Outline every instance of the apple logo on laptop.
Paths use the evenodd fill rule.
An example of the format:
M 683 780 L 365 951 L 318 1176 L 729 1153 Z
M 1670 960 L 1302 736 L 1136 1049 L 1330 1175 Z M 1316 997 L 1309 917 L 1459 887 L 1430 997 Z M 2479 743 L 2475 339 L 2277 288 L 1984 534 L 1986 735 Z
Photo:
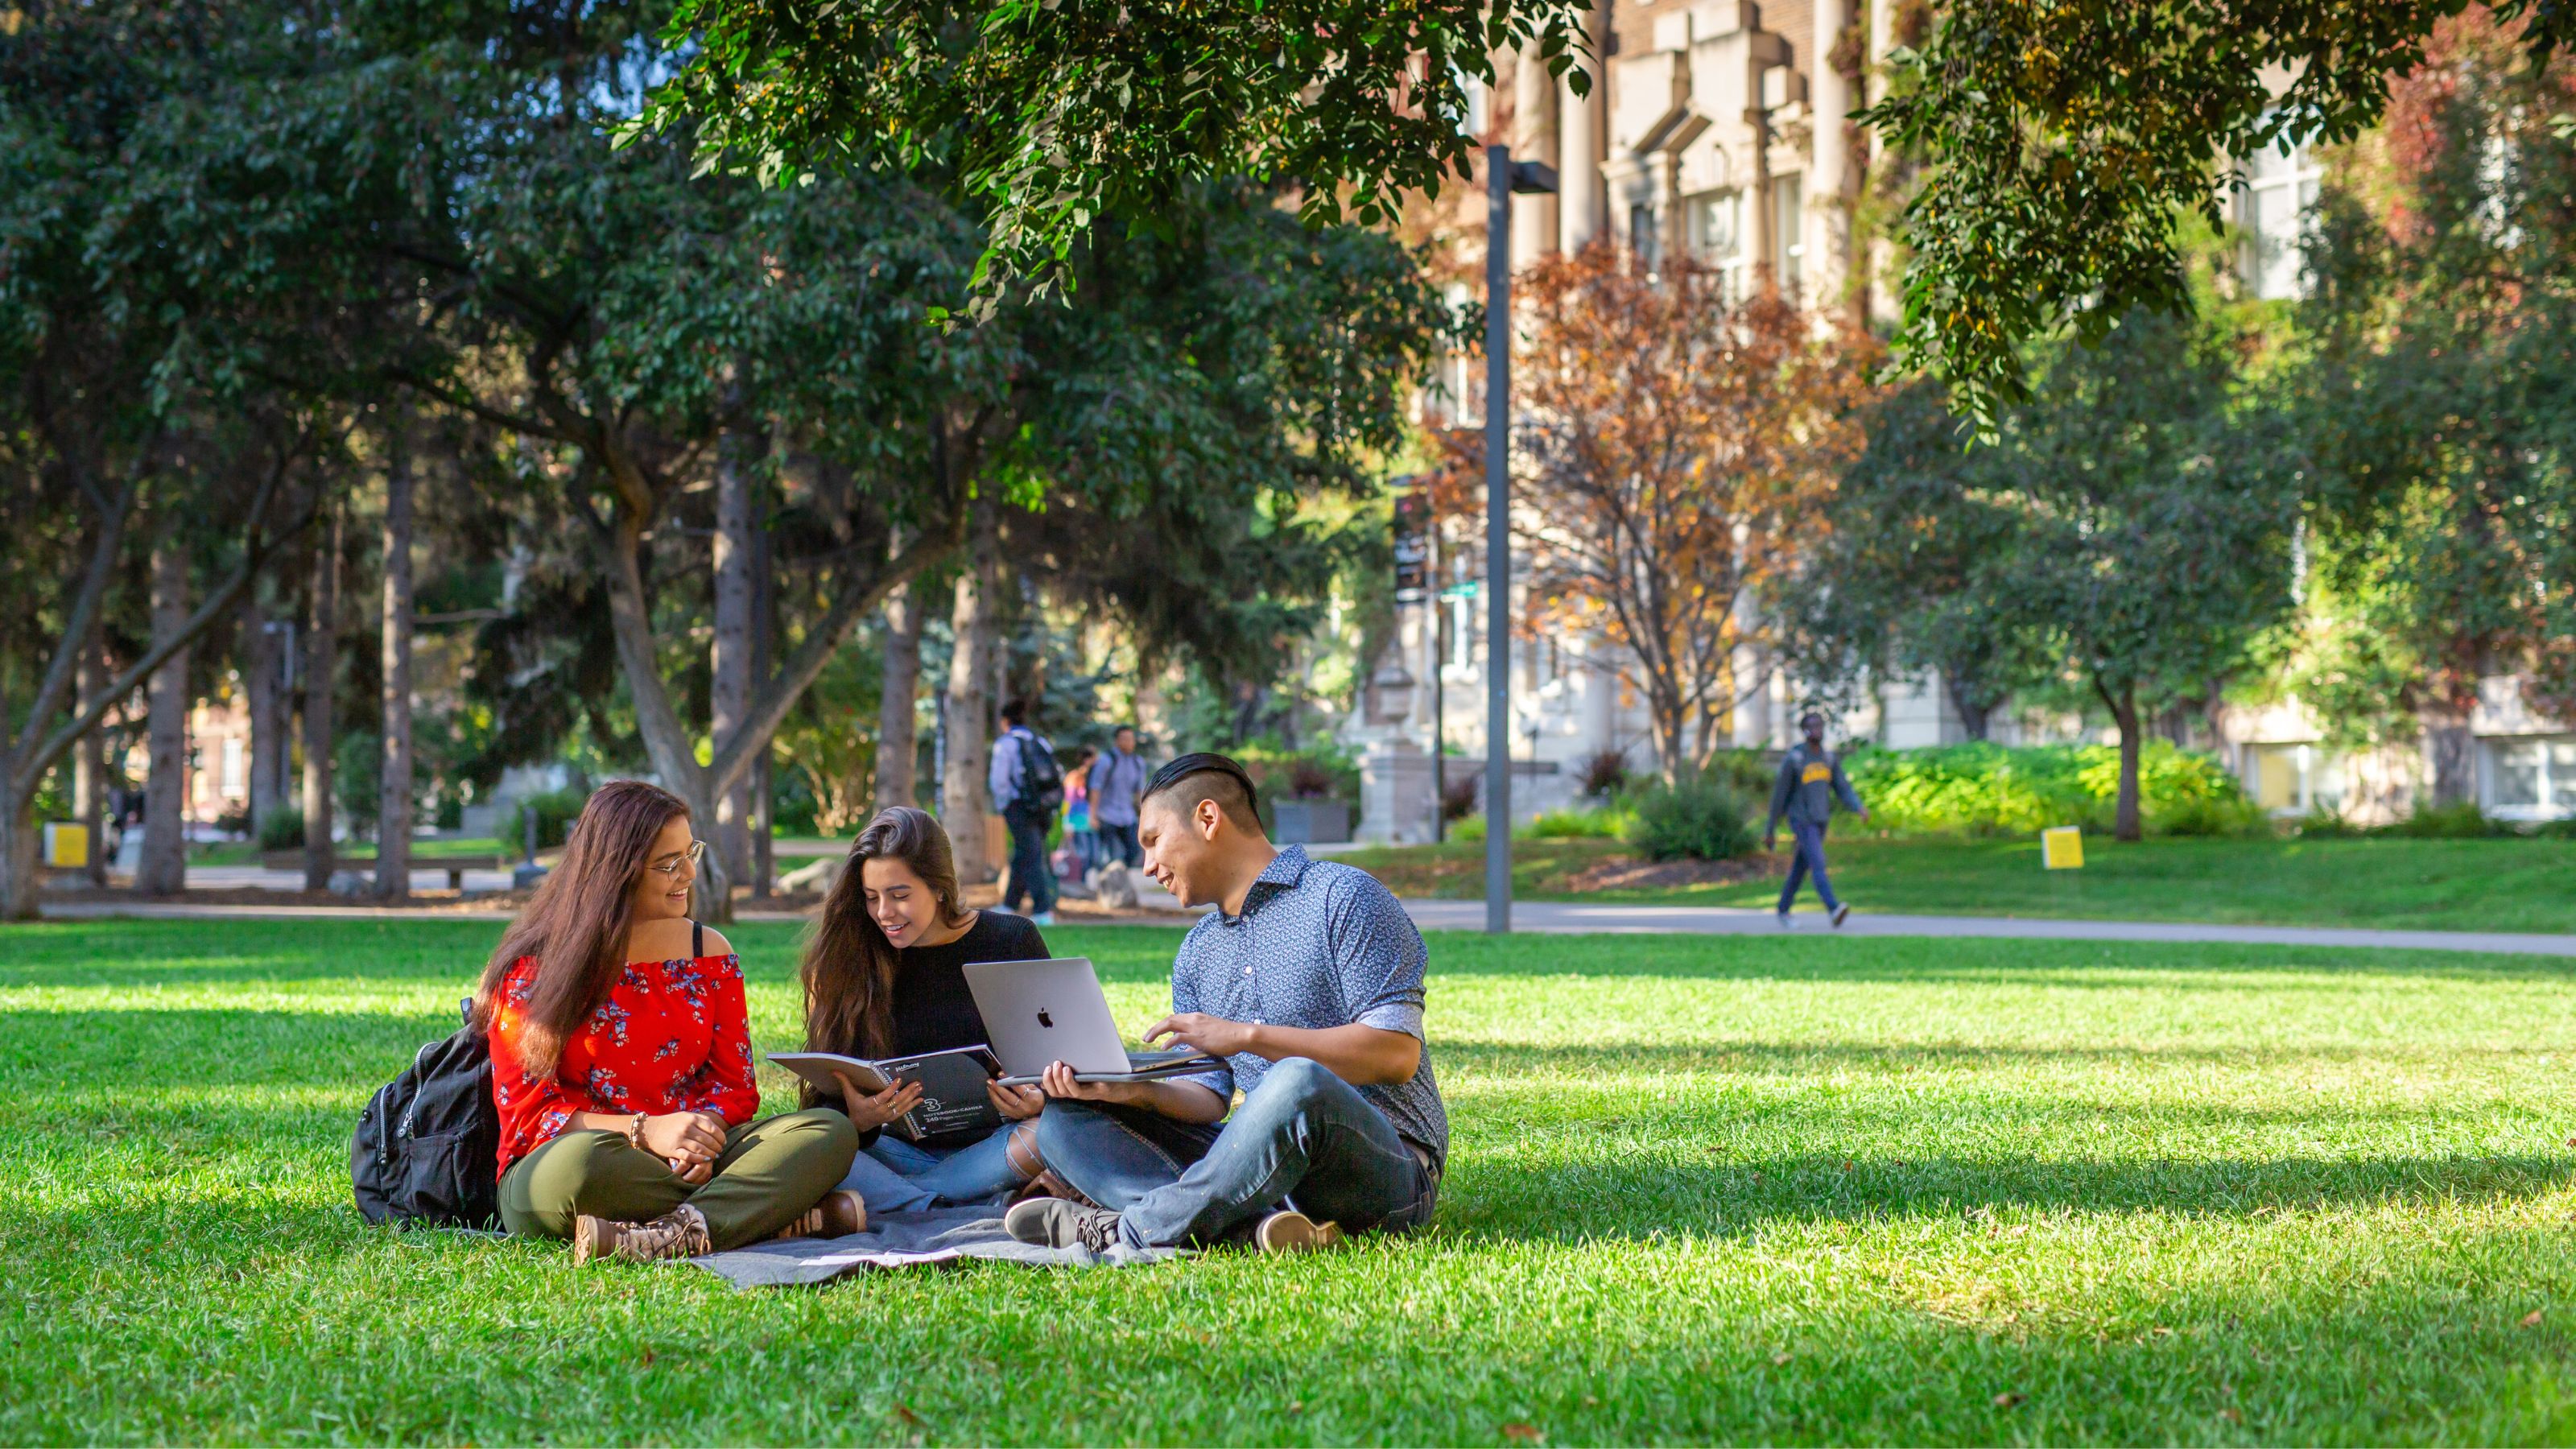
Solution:
M 1051 1029 L 1053 1024 L 1050 1014 L 1046 1009 L 1040 1009 L 1037 1013 L 1037 1019 L 1040 1026 L 1046 1029 Z

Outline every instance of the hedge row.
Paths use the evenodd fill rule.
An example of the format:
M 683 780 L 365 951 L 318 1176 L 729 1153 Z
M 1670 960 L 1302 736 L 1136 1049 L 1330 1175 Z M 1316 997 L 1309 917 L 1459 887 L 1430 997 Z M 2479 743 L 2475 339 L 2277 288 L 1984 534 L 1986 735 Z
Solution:
M 2009 747 L 1974 743 L 1934 748 L 1854 751 L 1846 760 L 1847 772 L 1873 814 L 1872 825 L 1903 833 L 2022 835 L 2060 824 L 2107 831 L 2114 821 L 2120 752 L 2111 745 Z M 2154 739 L 2142 747 L 2140 767 L 2141 812 L 2147 830 L 2168 835 L 2244 834 L 2265 828 L 2265 815 L 2246 795 L 2237 777 L 2214 758 Z

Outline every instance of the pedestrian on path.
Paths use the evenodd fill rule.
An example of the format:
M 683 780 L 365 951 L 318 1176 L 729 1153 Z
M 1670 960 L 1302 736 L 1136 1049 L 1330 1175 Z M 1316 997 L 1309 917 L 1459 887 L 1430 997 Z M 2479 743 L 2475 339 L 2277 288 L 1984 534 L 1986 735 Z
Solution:
M 1026 725 L 1029 711 L 1024 701 L 1012 700 L 1000 712 L 1005 731 L 994 744 L 987 781 L 994 805 L 1005 821 L 1011 843 L 1010 876 L 1001 907 L 1017 913 L 1024 898 L 1031 904 L 1030 918 L 1041 927 L 1055 925 L 1056 881 L 1046 857 L 1046 838 L 1064 798 L 1063 775 L 1050 744 Z
M 1114 732 L 1112 747 L 1097 758 L 1087 778 L 1094 830 L 1098 839 L 1098 864 L 1121 862 L 1132 870 L 1142 868 L 1142 850 L 1137 834 L 1137 801 L 1149 774 L 1137 752 L 1136 730 L 1123 724 Z
M 1822 714 L 1809 712 L 1800 719 L 1803 742 L 1787 751 L 1775 781 L 1764 831 L 1765 851 L 1775 848 L 1777 827 L 1785 813 L 1793 834 L 1793 859 L 1776 909 L 1779 926 L 1788 929 L 1793 902 L 1805 877 L 1812 873 L 1816 892 L 1828 910 L 1832 926 L 1839 928 L 1849 915 L 1849 906 L 1839 900 L 1828 881 L 1824 843 L 1835 797 L 1864 822 L 1870 815 L 1852 788 L 1839 757 L 1826 750 L 1823 740 L 1825 724 Z

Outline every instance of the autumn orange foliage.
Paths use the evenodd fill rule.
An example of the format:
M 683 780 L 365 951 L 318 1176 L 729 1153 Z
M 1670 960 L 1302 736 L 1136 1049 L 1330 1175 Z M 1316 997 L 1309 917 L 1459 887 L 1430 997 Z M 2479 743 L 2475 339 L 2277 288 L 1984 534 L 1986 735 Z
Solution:
M 1826 527 L 1824 505 L 1861 441 L 1855 410 L 1870 389 L 1874 342 L 1835 315 L 1804 308 L 1767 284 L 1730 301 L 1718 273 L 1687 262 L 1649 273 L 1633 254 L 1605 243 L 1540 261 L 1515 281 L 1512 543 L 1528 587 L 1526 625 L 1532 632 L 1597 633 L 1619 647 L 1625 681 L 1649 706 L 1659 761 L 1667 776 L 1701 767 L 1729 738 L 1734 710 L 1762 684 L 1762 669 L 1743 666 L 1763 656 L 1771 633 L 1754 601 Z M 1482 436 L 1463 431 L 1448 435 L 1449 460 L 1437 483 L 1439 512 L 1455 517 L 1481 508 Z

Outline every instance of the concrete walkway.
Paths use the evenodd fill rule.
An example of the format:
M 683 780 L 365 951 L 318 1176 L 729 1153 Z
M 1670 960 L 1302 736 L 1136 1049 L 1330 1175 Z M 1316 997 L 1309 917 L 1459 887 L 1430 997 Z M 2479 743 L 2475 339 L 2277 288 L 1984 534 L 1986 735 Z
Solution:
M 2435 950 L 2576 957 L 2576 935 L 2256 926 L 1960 916 L 1872 915 L 1856 912 L 1838 932 L 1818 913 L 1793 916 L 1795 935 L 2238 943 L 2261 945 Z M 1783 934 L 1767 909 L 1519 902 L 1512 913 L 1515 931 L 1541 934 Z M 304 905 L 193 905 L 178 903 L 87 901 L 44 903 L 47 918 L 390 918 L 500 922 L 512 918 L 507 910 Z M 1482 901 L 1416 900 L 1403 903 L 1422 930 L 1483 930 L 1486 919 Z M 743 910 L 736 917 L 746 921 L 802 921 L 800 912 Z M 1070 915 L 1065 925 L 1133 924 Z M 1192 913 L 1171 910 L 1165 917 L 1173 925 L 1186 924 Z
M 2576 956 L 2576 935 L 2262 926 L 2028 918 L 1867 914 L 1856 911 L 1837 932 L 1822 913 L 1794 914 L 1791 935 L 1889 936 L 2228 943 L 2301 946 L 2418 949 Z M 1678 933 L 1781 935 L 1772 911 L 1762 908 L 1664 907 L 1553 902 L 1515 902 L 1513 928 L 1521 932 L 1569 934 Z M 1405 901 L 1407 911 L 1422 929 L 1482 930 L 1486 922 L 1483 901 Z

